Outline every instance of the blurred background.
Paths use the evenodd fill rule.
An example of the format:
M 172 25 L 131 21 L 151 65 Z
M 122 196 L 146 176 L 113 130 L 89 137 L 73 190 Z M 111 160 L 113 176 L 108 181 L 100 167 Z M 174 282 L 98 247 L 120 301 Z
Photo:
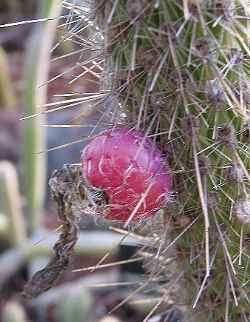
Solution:
M 62 167 L 64 163 L 79 163 L 81 151 L 92 135 L 110 126 L 114 113 L 111 101 L 108 107 L 99 99 L 103 60 L 102 51 L 102 37 L 99 31 L 88 19 L 88 5 L 87 1 L 29 0 L 0 0 L 0 177 L 0 321 L 37 321 L 80 322 L 111 321 L 141 321 L 153 303 L 149 305 L 141 300 L 148 296 L 152 298 L 150 291 L 142 296 L 136 292 L 132 302 L 128 296 L 144 283 L 144 271 L 140 261 L 134 260 L 126 263 L 126 259 L 135 257 L 137 249 L 133 240 L 121 243 L 126 232 L 118 232 L 96 218 L 84 215 L 81 224 L 81 232 L 71 267 L 59 282 L 57 286 L 33 300 L 24 300 L 21 295 L 24 285 L 33 274 L 47 263 L 53 252 L 53 246 L 58 236 L 58 223 L 56 207 L 50 200 L 48 185 L 48 179 L 54 170 Z M 101 270 L 94 267 L 101 259 L 104 266 Z M 85 268 L 79 272 L 72 272 L 72 269 Z M 170 321 L 179 321 L 177 315 Z M 85 99 L 92 95 L 98 99 Z

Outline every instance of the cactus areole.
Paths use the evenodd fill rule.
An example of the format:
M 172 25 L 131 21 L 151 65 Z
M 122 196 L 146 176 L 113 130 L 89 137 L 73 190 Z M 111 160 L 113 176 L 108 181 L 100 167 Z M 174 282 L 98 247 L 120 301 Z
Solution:
M 138 221 L 151 217 L 160 209 L 165 205 L 168 199 L 172 181 L 168 167 L 164 161 L 162 154 L 152 141 L 139 131 L 124 128 L 108 130 L 96 137 L 90 144 L 86 146 L 82 153 L 82 162 L 84 179 L 92 186 L 100 189 L 106 193 L 108 200 L 108 205 L 103 209 L 102 214 L 105 218 L 112 220 L 129 221 Z

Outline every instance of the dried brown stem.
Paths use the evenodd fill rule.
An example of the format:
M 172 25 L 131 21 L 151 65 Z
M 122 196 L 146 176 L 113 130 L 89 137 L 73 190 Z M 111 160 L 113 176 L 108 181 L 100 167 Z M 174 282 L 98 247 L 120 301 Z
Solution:
M 73 195 L 71 190 L 72 186 L 78 186 L 77 181 L 79 177 L 78 172 L 76 169 L 67 168 L 67 171 L 64 169 L 60 171 L 55 171 L 50 181 L 50 185 L 53 198 L 57 204 L 58 212 L 58 217 L 62 224 L 62 231 L 54 247 L 55 254 L 49 262 L 46 267 L 36 273 L 25 286 L 23 294 L 26 298 L 32 298 L 51 288 L 61 276 L 66 269 L 68 268 L 73 251 L 74 245 L 76 244 L 78 237 L 78 216 L 75 216 L 72 209 L 73 203 Z

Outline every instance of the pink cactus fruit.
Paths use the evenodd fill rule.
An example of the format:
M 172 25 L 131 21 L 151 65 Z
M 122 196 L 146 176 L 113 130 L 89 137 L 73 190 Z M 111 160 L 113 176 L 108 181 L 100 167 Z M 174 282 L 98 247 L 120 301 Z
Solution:
M 82 162 L 84 178 L 92 186 L 103 190 L 106 194 L 108 198 L 108 205 L 104 210 L 103 216 L 108 219 L 113 220 L 128 221 L 137 221 L 151 217 L 166 204 L 172 184 L 172 179 L 167 165 L 163 160 L 161 152 L 149 138 L 145 138 L 144 134 L 138 131 L 125 128 L 107 130 L 98 136 L 88 145 L 84 149 L 82 155 Z

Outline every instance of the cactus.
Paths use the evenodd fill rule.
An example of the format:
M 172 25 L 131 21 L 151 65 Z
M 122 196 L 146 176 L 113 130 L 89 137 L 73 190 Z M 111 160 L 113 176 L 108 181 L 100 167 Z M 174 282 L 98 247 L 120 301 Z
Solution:
M 154 287 L 162 296 L 155 309 L 163 302 L 168 300 L 183 311 L 183 321 L 246 321 L 250 319 L 249 279 L 250 275 L 249 254 L 250 190 L 249 125 L 249 17 L 250 13 L 248 2 L 243 0 L 177 0 L 113 0 L 96 1 L 92 0 L 93 17 L 102 31 L 103 37 L 104 74 L 102 88 L 106 94 L 107 100 L 110 96 L 118 98 L 117 110 L 126 111 L 127 123 L 151 136 L 167 156 L 173 175 L 173 201 L 166 206 L 161 228 L 153 232 L 160 247 L 157 252 L 153 253 L 154 265 L 149 266 L 156 280 L 165 275 L 168 281 L 165 287 Z M 168 256 L 175 257 L 175 275 L 167 269 Z M 176 251 L 167 254 L 173 244 Z M 83 10 L 77 9 L 84 17 L 84 3 Z M 145 321 L 154 313 L 153 309 Z
M 88 290 L 83 288 L 79 288 L 71 291 L 63 295 L 57 304 L 55 311 L 56 316 L 58 321 L 63 322 L 83 322 L 87 321 L 90 311 L 92 304 L 92 298 Z
M 2 316 L 2 321 L 5 322 L 23 322 L 27 321 L 27 317 L 25 312 L 23 308 L 19 303 L 14 301 L 11 301 L 6 303 L 3 309 Z
M 14 89 L 11 80 L 7 56 L 3 48 L 0 47 L 0 71 L 1 69 L 0 76 L 0 103 L 1 107 L 13 109 L 16 105 L 16 99 Z
M 40 125 L 46 123 L 43 107 L 46 103 L 47 95 L 47 90 L 46 83 L 48 78 L 49 62 L 50 55 L 57 24 L 59 15 L 61 10 L 62 0 L 47 0 L 40 3 L 40 14 L 44 19 L 53 17 L 54 19 L 46 21 L 42 24 L 38 24 L 31 39 L 27 49 L 26 87 L 24 96 L 25 115 L 33 117 L 25 121 L 24 134 L 24 171 L 26 191 L 26 195 L 28 207 L 28 229 L 29 235 L 33 233 L 39 223 L 44 201 L 46 185 L 46 154 L 45 133 L 44 128 Z M 36 117 L 32 116 L 39 115 Z
M 21 196 L 19 191 L 18 180 L 16 170 L 14 166 L 10 163 L 6 161 L 0 161 L 0 202 L 2 222 L 5 227 L 3 234 L 8 241 L 11 246 L 19 246 L 25 241 L 26 237 L 26 228 L 22 211 L 22 205 Z

